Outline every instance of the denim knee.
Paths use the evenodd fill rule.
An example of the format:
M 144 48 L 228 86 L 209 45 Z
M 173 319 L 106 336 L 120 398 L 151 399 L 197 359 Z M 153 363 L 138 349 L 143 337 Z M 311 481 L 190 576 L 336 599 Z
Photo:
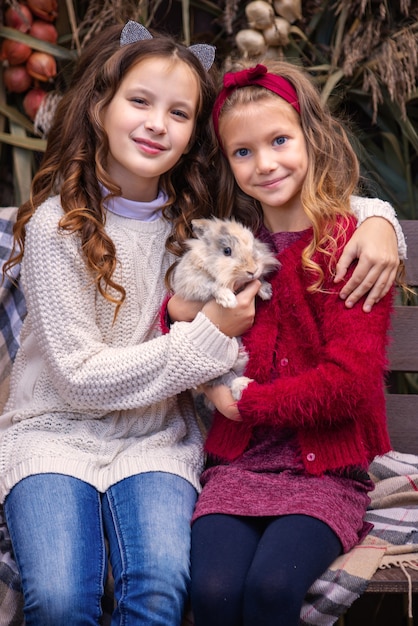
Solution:
M 115 594 L 117 605 L 114 616 L 120 614 L 120 623 L 171 625 L 180 624 L 188 595 L 190 580 L 190 522 L 197 494 L 192 485 L 178 476 L 160 472 L 151 472 L 130 477 L 111 487 L 103 500 L 104 521 L 109 542 L 110 556 L 115 583 Z M 134 622 L 128 622 L 128 616 L 132 617 Z
M 96 594 L 93 598 L 88 594 L 81 592 L 79 588 L 73 585 L 66 579 L 62 581 L 43 581 L 36 587 L 36 593 L 28 592 L 25 602 L 25 624 L 36 626 L 66 626 L 70 625 L 89 626 L 97 626 L 101 615 L 100 596 Z
M 21 577 L 25 603 L 24 610 L 26 625 L 59 626 L 80 626 L 97 625 L 101 610 L 101 601 L 107 560 L 102 525 L 100 495 L 94 488 L 80 480 L 57 474 L 32 475 L 19 482 L 6 497 L 4 509 Z

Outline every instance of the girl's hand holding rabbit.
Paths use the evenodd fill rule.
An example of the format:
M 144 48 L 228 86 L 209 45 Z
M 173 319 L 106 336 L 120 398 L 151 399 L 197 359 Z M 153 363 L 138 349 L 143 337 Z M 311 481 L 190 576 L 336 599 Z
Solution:
M 230 387 L 226 385 L 216 385 L 212 386 L 208 385 L 207 386 L 203 386 L 206 397 L 216 408 L 226 418 L 236 422 L 242 422 L 242 418 L 237 408 L 237 404 L 232 395 Z
M 233 308 L 225 308 L 221 306 L 213 299 L 202 306 L 201 302 L 186 300 L 182 298 L 177 294 L 171 297 L 168 303 L 167 308 L 169 316 L 172 321 L 189 321 L 193 320 L 197 313 L 201 310 L 211 322 L 217 326 L 221 332 L 230 337 L 236 337 L 241 335 L 249 329 L 253 324 L 255 312 L 255 296 L 260 288 L 260 280 L 254 280 L 247 284 L 245 288 L 237 295 L 237 306 Z

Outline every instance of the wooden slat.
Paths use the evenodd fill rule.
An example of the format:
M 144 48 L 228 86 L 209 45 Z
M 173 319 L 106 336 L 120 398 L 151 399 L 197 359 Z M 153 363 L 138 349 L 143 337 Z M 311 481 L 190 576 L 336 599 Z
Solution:
M 388 354 L 391 371 L 418 372 L 418 306 L 396 306 L 394 312 L 392 324 L 391 339 Z
M 392 328 L 392 339 L 388 353 L 391 372 L 418 372 L 418 306 L 396 306 L 394 314 Z M 400 394 L 388 394 L 386 398 L 388 427 L 393 448 L 398 451 L 418 455 L 418 395 Z M 398 567 L 377 571 L 372 578 L 367 588 L 366 593 L 408 593 L 408 581 L 403 571 Z M 418 286 L 418 221 L 402 221 L 401 225 L 405 234 L 408 248 L 408 258 L 406 262 L 406 281 L 411 286 Z M 412 591 L 418 593 L 418 570 L 407 569 L 411 579 Z
M 388 394 L 386 398 L 388 428 L 393 448 L 398 451 L 418 455 L 418 395 L 398 394 Z
M 407 282 L 411 285 L 418 285 L 418 220 L 401 220 L 401 226 L 405 235 L 408 249 L 408 258 L 406 262 L 407 274 Z
M 391 569 L 377 570 L 376 572 L 370 581 L 366 591 L 369 593 L 408 593 L 408 582 L 406 577 L 400 568 L 389 568 Z M 408 573 L 411 578 L 412 588 L 412 592 L 418 592 L 418 570 L 408 568 Z

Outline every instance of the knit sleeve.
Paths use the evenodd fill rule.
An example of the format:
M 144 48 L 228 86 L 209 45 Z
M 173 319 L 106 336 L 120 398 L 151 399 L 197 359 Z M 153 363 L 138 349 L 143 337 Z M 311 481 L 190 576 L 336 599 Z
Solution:
M 298 429 L 306 427 L 316 428 L 327 423 L 336 425 L 351 420 L 355 420 L 367 413 L 367 407 L 382 403 L 388 329 L 392 304 L 392 293 L 387 294 L 369 313 L 364 313 L 360 303 L 352 309 L 347 309 L 339 298 L 337 289 L 330 284 L 327 293 L 307 294 L 307 298 L 316 301 L 315 315 L 320 321 L 321 332 L 320 341 L 310 343 L 309 328 L 310 319 L 299 318 L 299 333 L 293 328 L 291 336 L 287 330 L 286 343 L 281 342 L 280 349 L 285 350 L 288 358 L 282 358 L 283 352 L 276 355 L 276 365 L 279 375 L 273 382 L 251 382 L 243 394 L 237 406 L 244 421 L 253 424 L 272 424 Z M 292 370 L 292 358 L 296 361 L 302 350 L 305 359 L 304 366 Z M 280 375 L 280 367 L 288 368 L 288 373 Z
M 392 205 L 377 198 L 367 198 L 356 196 L 351 196 L 351 208 L 357 219 L 359 225 L 367 219 L 371 217 L 382 217 L 391 223 L 395 231 L 398 242 L 398 250 L 399 258 L 403 260 L 407 258 L 407 247 L 405 237 L 399 222 L 397 218 L 396 213 Z
M 61 398 L 75 410 L 89 410 L 108 411 L 147 406 L 185 390 L 192 388 L 229 370 L 236 360 L 238 349 L 237 340 L 226 337 L 200 312 L 192 323 L 175 323 L 168 334 L 150 339 L 138 345 L 115 345 L 103 335 L 97 321 L 97 307 L 102 301 L 79 253 L 77 236 L 57 231 L 57 210 L 34 215 L 28 228 L 24 259 L 24 284 L 30 322 L 36 344 L 24 346 L 28 355 L 40 353 L 50 373 L 50 377 Z

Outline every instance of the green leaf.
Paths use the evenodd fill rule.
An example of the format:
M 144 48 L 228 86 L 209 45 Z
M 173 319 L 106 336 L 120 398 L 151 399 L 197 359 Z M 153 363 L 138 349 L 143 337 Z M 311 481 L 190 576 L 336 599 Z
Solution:
M 56 58 L 71 61 L 75 60 L 78 57 L 76 53 L 56 44 L 46 42 L 21 32 L 13 28 L 2 26 L 0 26 L 0 37 L 13 40 L 25 44 L 34 49 L 50 54 Z
M 0 113 L 2 114 L 10 120 L 15 122 L 32 134 L 34 133 L 34 129 L 33 124 L 26 116 L 21 113 L 15 108 L 7 105 L 0 102 Z
M 25 136 L 18 136 L 8 133 L 0 132 L 0 143 L 5 143 L 14 146 L 26 149 L 26 150 L 44 152 L 46 149 L 46 140 L 34 138 L 32 138 Z
M 321 91 L 321 102 L 326 103 L 334 88 L 341 80 L 344 76 L 343 70 L 338 70 L 331 74 L 328 78 L 324 86 Z
M 29 199 L 31 185 L 33 166 L 33 155 L 31 152 L 15 146 L 12 151 L 13 158 L 14 200 L 18 206 Z M 24 140 L 26 136 L 25 130 L 20 126 L 12 122 L 10 124 L 12 137 Z
M 182 12 L 183 32 L 185 45 L 189 46 L 191 42 L 190 35 L 190 0 L 181 0 L 182 8 Z

